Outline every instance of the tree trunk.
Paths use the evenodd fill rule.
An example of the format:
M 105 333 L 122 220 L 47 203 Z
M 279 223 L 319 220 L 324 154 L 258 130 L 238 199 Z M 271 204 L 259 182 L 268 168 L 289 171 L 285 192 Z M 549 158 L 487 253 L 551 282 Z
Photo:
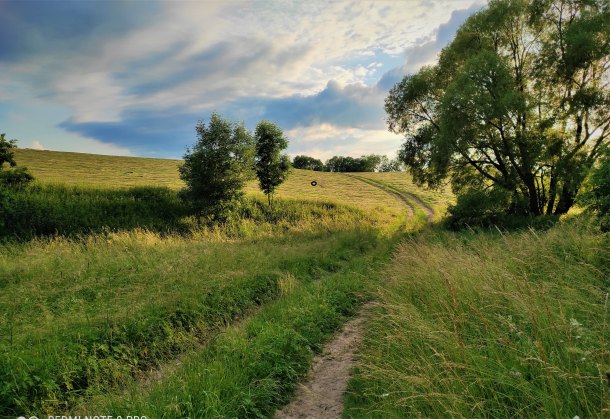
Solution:
M 557 178 L 554 173 L 551 173 L 551 178 L 549 188 L 549 201 L 547 205 L 546 214 L 550 216 L 553 212 L 554 207 L 556 198 L 557 190 Z
M 561 193 L 560 198 L 554 213 L 555 215 L 559 215 L 567 213 L 572 206 L 574 205 L 575 201 L 576 195 L 579 190 L 571 188 L 569 184 L 563 186 Z
M 531 215 L 541 215 L 541 211 L 540 209 L 538 192 L 535 183 L 533 176 L 528 176 L 524 181 L 525 185 L 528 191 L 529 205 L 529 211 Z

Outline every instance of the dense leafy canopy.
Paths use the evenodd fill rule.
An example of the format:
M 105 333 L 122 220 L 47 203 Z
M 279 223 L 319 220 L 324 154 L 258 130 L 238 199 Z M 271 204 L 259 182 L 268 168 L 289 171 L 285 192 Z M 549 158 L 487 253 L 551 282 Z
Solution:
M 418 73 L 407 76 L 391 90 L 385 105 L 390 130 L 406 135 L 399 155 L 419 183 L 437 187 L 449 176 L 455 193 L 461 194 L 489 189 L 501 189 L 509 194 L 506 211 L 533 215 L 566 213 L 572 205 L 584 179 L 602 151 L 608 147 L 610 130 L 610 94 L 608 89 L 610 58 L 610 6 L 606 0 L 492 0 L 487 7 L 469 18 L 459 30 L 453 42 L 442 51 L 437 65 L 421 69 Z
M 320 160 L 309 156 L 303 155 L 298 155 L 294 157 L 292 164 L 294 168 L 301 169 L 317 171 L 324 171 L 324 163 Z
M 582 195 L 581 200 L 588 208 L 597 212 L 601 217 L 601 226 L 604 231 L 610 231 L 610 150 L 607 150 L 599 160 L 597 165 L 592 171 L 590 178 L 588 180 L 588 190 Z
M 325 165 L 325 170 L 331 172 L 374 172 L 381 162 L 382 156 L 372 154 L 363 156 L 358 158 L 339 156 L 335 156 L 328 160 Z

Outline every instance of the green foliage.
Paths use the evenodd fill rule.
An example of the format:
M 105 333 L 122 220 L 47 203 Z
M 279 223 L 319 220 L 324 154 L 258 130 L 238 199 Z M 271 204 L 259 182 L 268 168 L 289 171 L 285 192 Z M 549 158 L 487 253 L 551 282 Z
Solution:
M 27 168 L 23 167 L 16 167 L 12 169 L 0 171 L 0 187 L 3 187 L 14 190 L 24 189 L 28 184 L 34 180 L 34 177 L 28 172 Z
M 377 172 L 400 172 L 404 170 L 404 165 L 400 158 L 389 159 L 386 155 L 380 157 L 380 161 L 377 167 Z
M 16 147 L 16 139 L 8 140 L 6 138 L 6 134 L 2 133 L 0 136 L 0 168 L 7 164 L 11 167 L 15 167 L 17 163 L 15 162 L 14 157 L 14 153 L 13 151 Z
M 281 129 L 276 125 L 268 121 L 262 121 L 256 126 L 255 137 L 255 168 L 261 190 L 267 195 L 269 205 L 271 205 L 271 198 L 276 188 L 286 180 L 290 167 L 290 160 L 288 156 L 281 154 L 282 150 L 286 149 L 288 145 L 288 141 L 285 137 Z
M 512 230 L 526 228 L 537 228 L 542 229 L 550 227 L 558 220 L 558 216 L 550 216 L 533 217 L 528 214 L 527 203 L 518 197 L 511 196 L 511 192 L 498 188 L 492 188 L 484 190 L 473 188 L 459 195 L 456 204 L 448 207 L 448 216 L 445 221 L 446 226 L 453 230 L 460 230 L 465 228 L 490 227 L 499 227 L 505 230 Z
M 251 135 L 242 124 L 231 122 L 214 113 L 207 125 L 201 121 L 196 125 L 197 143 L 185 153 L 183 165 L 179 167 L 180 178 L 186 183 L 186 187 L 181 191 L 181 195 L 199 215 L 203 216 L 212 221 L 223 221 L 231 218 L 237 208 L 243 194 L 242 190 L 245 184 L 252 176 L 253 140 Z
M 610 139 L 610 95 L 607 82 L 610 51 L 610 12 L 605 1 L 548 0 L 497 0 L 489 3 L 488 7 L 470 17 L 461 27 L 452 43 L 442 51 L 437 65 L 423 68 L 416 74 L 407 76 L 391 90 L 386 102 L 389 129 L 407 136 L 399 155 L 419 183 L 437 186 L 450 176 L 456 194 L 467 193 L 476 188 L 482 191 L 490 187 L 508 191 L 510 198 L 506 203 L 505 211 L 520 210 L 522 201 L 527 202 L 527 213 L 534 215 L 566 213 L 572 205 L 584 179 Z
M 325 163 L 325 170 L 331 172 L 374 172 L 382 162 L 382 156 L 372 154 L 363 156 L 359 158 L 339 156 L 334 156 Z
M 599 214 L 603 231 L 610 231 L 610 151 L 606 151 L 604 155 L 593 170 L 588 182 L 588 189 L 583 195 L 581 202 Z
M 292 166 L 297 169 L 301 169 L 317 171 L 324 171 L 324 165 L 322 161 L 309 156 L 303 155 L 298 155 L 294 157 Z
M 0 135 L 0 189 L 4 188 L 14 190 L 23 188 L 33 180 L 33 176 L 29 173 L 25 167 L 16 167 L 17 163 L 14 159 L 14 150 L 16 147 L 16 140 L 7 140 L 4 133 Z M 10 168 L 6 170 L 5 165 L 8 165 Z

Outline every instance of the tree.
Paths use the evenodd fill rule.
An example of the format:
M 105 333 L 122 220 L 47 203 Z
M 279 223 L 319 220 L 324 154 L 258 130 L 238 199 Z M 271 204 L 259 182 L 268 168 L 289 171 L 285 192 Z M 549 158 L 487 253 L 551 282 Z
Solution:
M 28 171 L 26 167 L 17 167 L 17 163 L 14 159 L 14 150 L 16 147 L 16 139 L 8 140 L 6 138 L 6 134 L 2 133 L 0 136 L 0 187 L 3 187 L 13 189 L 19 189 L 24 187 L 34 179 L 32 175 Z M 8 164 L 9 168 L 4 167 Z
M 374 172 L 378 168 L 382 161 L 382 156 L 372 154 L 363 156 L 358 158 L 339 156 L 334 156 L 326 162 L 325 170 L 331 172 Z
M 609 141 L 610 127 L 609 59 L 610 55 L 610 10 L 606 0 L 492 0 L 486 8 L 472 16 L 462 25 L 452 43 L 441 52 L 438 63 L 406 77 L 391 89 L 385 104 L 390 131 L 405 134 L 405 141 L 399 154 L 419 184 L 438 186 L 449 176 L 454 191 L 459 195 L 474 190 L 501 189 L 510 195 L 506 212 L 521 212 L 532 215 L 565 213 L 570 209 L 585 177 Z
M 297 155 L 293 160 L 292 164 L 294 168 L 301 169 L 317 171 L 323 171 L 324 165 L 322 161 L 309 156 L 303 155 Z
M 398 172 L 402 171 L 403 167 L 403 163 L 398 157 L 391 159 L 384 155 L 385 156 L 381 156 L 380 164 L 377 167 L 377 171 L 382 172 Z
M 186 187 L 181 191 L 181 196 L 192 205 L 193 209 L 200 215 L 205 216 L 212 220 L 223 221 L 229 218 L 243 194 L 242 189 L 246 181 L 252 178 L 253 144 L 253 137 L 246 129 L 243 124 L 228 121 L 216 113 L 212 113 L 208 126 L 200 120 L 196 126 L 197 141 L 193 148 L 186 151 L 183 165 L 179 168 L 180 178 L 186 183 Z
M 286 155 L 282 155 L 281 151 L 287 148 L 288 142 L 280 128 L 276 125 L 268 121 L 261 121 L 257 126 L 255 132 L 255 168 L 261 190 L 267 195 L 269 207 L 271 204 L 271 197 L 275 190 L 287 177 L 290 167 L 290 158 Z

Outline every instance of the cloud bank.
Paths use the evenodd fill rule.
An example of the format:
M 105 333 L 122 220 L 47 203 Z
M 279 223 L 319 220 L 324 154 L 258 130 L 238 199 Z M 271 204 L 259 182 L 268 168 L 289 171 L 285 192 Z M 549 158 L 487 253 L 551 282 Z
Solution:
M 361 2 L 184 2 L 162 1 L 134 2 L 55 1 L 0 2 L 0 128 L 26 146 L 36 141 L 51 149 L 178 158 L 195 139 L 194 127 L 198 119 L 206 120 L 213 110 L 233 119 L 244 120 L 251 129 L 262 118 L 279 123 L 291 140 L 289 152 L 325 158 L 334 154 L 357 155 L 369 153 L 393 154 L 402 140 L 385 129 L 383 102 L 389 88 L 406 74 L 434 61 L 440 49 L 450 41 L 460 24 L 482 5 L 476 0 L 420 0 Z

